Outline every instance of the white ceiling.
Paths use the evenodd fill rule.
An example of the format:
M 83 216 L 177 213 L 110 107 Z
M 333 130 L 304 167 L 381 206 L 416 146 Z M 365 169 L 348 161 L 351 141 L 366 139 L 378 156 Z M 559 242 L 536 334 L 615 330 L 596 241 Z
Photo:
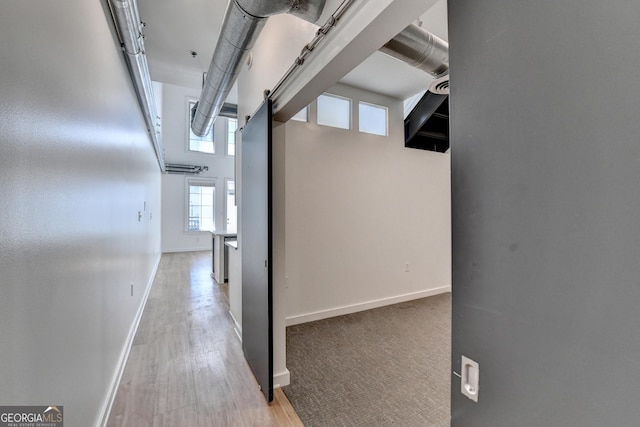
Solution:
M 152 79 L 166 83 L 195 88 L 201 87 L 202 75 L 208 68 L 224 16 L 227 0 L 187 0 L 183 1 L 165 0 L 138 0 L 138 4 L 141 20 L 147 24 L 144 30 L 146 52 Z M 199 54 L 194 59 L 189 51 L 194 51 Z
M 178 2 L 174 0 L 137 0 L 141 19 L 147 24 L 144 31 L 147 57 L 152 80 L 186 87 L 201 88 L 202 75 L 208 68 L 224 16 L 227 0 L 186 0 Z M 401 99 L 405 99 L 427 88 L 431 80 L 430 76 L 380 52 L 376 52 L 342 79 L 341 83 Z M 424 28 L 447 40 L 446 1 L 442 0 L 420 17 Z M 339 4 L 340 0 L 327 0 L 325 10 L 319 22 L 323 23 Z M 232 92 L 228 101 L 237 103 L 237 93 Z M 310 40 L 300 40 L 301 49 Z M 197 56 L 192 58 L 191 51 L 197 52 Z

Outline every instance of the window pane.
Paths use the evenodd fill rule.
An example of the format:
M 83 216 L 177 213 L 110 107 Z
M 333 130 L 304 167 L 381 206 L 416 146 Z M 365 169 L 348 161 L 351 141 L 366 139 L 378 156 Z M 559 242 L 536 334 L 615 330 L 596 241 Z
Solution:
M 214 214 L 215 187 L 212 185 L 189 185 L 189 202 L 187 231 L 213 231 L 215 227 Z
M 235 140 L 237 128 L 237 119 L 228 119 L 228 123 L 227 130 L 228 128 L 227 141 L 227 155 L 231 156 L 235 156 Z
M 214 126 L 212 126 L 208 134 L 204 136 L 200 137 L 194 134 L 190 127 L 190 118 L 189 121 L 189 151 L 196 151 L 209 154 L 215 154 L 215 148 L 213 138 Z M 191 101 L 189 103 L 189 113 L 188 117 L 191 118 L 191 110 L 195 104 L 195 102 Z
M 330 95 L 324 94 L 318 97 L 317 104 L 318 105 L 317 120 L 318 124 L 323 125 L 346 129 L 350 129 L 350 105 L 351 103 L 349 99 L 341 98 Z
M 225 205 L 226 209 L 226 228 L 228 232 L 236 233 L 237 229 L 237 207 L 235 201 L 235 183 L 232 179 L 226 182 L 226 201 Z
M 387 136 L 387 108 L 361 102 L 359 104 L 359 131 L 373 134 Z
M 308 107 L 304 107 L 304 108 L 291 118 L 291 120 L 299 121 L 304 122 L 308 122 Z

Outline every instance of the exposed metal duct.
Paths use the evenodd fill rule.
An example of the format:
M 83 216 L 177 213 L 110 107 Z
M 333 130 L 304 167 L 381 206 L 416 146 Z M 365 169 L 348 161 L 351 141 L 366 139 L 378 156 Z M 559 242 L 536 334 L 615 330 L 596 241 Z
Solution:
M 304 64 L 306 59 L 323 40 L 326 36 L 337 24 L 347 10 L 351 7 L 355 0 L 343 0 L 339 7 L 333 12 L 323 26 L 318 29 L 314 37 L 309 43 L 305 45 L 300 54 L 294 61 L 290 68 L 285 73 L 269 93 L 271 97 L 276 96 L 283 86 L 298 68 Z
M 239 73 L 241 65 L 248 51 L 252 49 L 268 17 L 277 14 L 288 13 L 314 23 L 320 16 L 326 0 L 229 0 L 222 27 L 200 98 L 195 108 L 191 128 L 195 135 L 202 136 L 206 134 L 220 111 Z
M 435 35 L 412 23 L 400 33 L 383 46 L 380 51 L 389 55 L 426 72 L 437 78 L 442 76 L 448 73 L 448 43 Z
M 379 50 L 393 57 L 427 72 L 436 78 L 429 87 L 430 92 L 441 95 L 448 95 L 449 91 L 448 58 L 448 43 L 438 37 L 416 25 L 411 24 Z M 326 36 L 336 25 L 346 10 L 350 8 L 355 0 L 344 0 L 338 9 L 331 15 L 327 21 L 317 32 L 315 36 L 302 50 L 291 66 L 270 92 L 271 97 L 277 94 L 296 70 L 304 65 L 305 61 Z
M 204 172 L 208 171 L 208 166 L 188 165 L 184 164 L 180 164 L 166 163 L 166 172 L 170 174 L 198 175 Z
M 144 48 L 142 29 L 144 25 L 140 19 L 135 0 L 108 0 L 111 8 L 122 45 L 127 60 L 134 85 L 143 113 L 145 120 L 161 170 L 165 173 L 165 163 L 160 131 L 160 118 L 156 108 L 152 85 Z

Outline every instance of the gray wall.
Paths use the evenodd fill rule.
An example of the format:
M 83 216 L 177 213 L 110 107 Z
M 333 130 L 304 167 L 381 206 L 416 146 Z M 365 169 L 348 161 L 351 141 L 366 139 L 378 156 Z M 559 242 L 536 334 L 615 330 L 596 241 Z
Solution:
M 468 427 L 563 426 L 637 426 L 640 414 L 637 394 L 640 390 L 640 133 L 640 47 L 640 3 L 619 0 L 597 1 L 514 2 L 505 0 L 450 0 L 452 181 L 453 207 L 453 369 L 458 372 L 462 353 L 480 363 L 480 391 L 477 405 L 460 394 L 460 378 L 452 376 L 452 425 Z
M 61 2 L 7 0 L 0 7 L 0 326 L 0 405 L 65 405 L 65 427 L 88 427 L 97 422 L 128 335 L 159 256 L 160 236 L 160 173 L 114 32 L 101 2 L 77 0 Z M 130 296 L 130 283 L 134 283 L 134 297 Z M 144 213 L 138 222 L 138 210 Z

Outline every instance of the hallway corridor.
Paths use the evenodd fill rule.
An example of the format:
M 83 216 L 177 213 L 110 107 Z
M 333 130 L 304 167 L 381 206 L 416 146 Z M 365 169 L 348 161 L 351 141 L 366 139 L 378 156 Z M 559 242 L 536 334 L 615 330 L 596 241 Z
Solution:
M 195 427 L 228 426 L 248 427 L 255 426 L 303 426 L 280 388 L 276 390 L 273 405 L 267 404 L 244 358 L 240 342 L 234 331 L 229 313 L 227 284 L 219 286 L 211 278 L 211 252 L 190 252 L 163 254 L 127 363 L 110 415 L 108 427 L 153 427 L 168 426 Z

